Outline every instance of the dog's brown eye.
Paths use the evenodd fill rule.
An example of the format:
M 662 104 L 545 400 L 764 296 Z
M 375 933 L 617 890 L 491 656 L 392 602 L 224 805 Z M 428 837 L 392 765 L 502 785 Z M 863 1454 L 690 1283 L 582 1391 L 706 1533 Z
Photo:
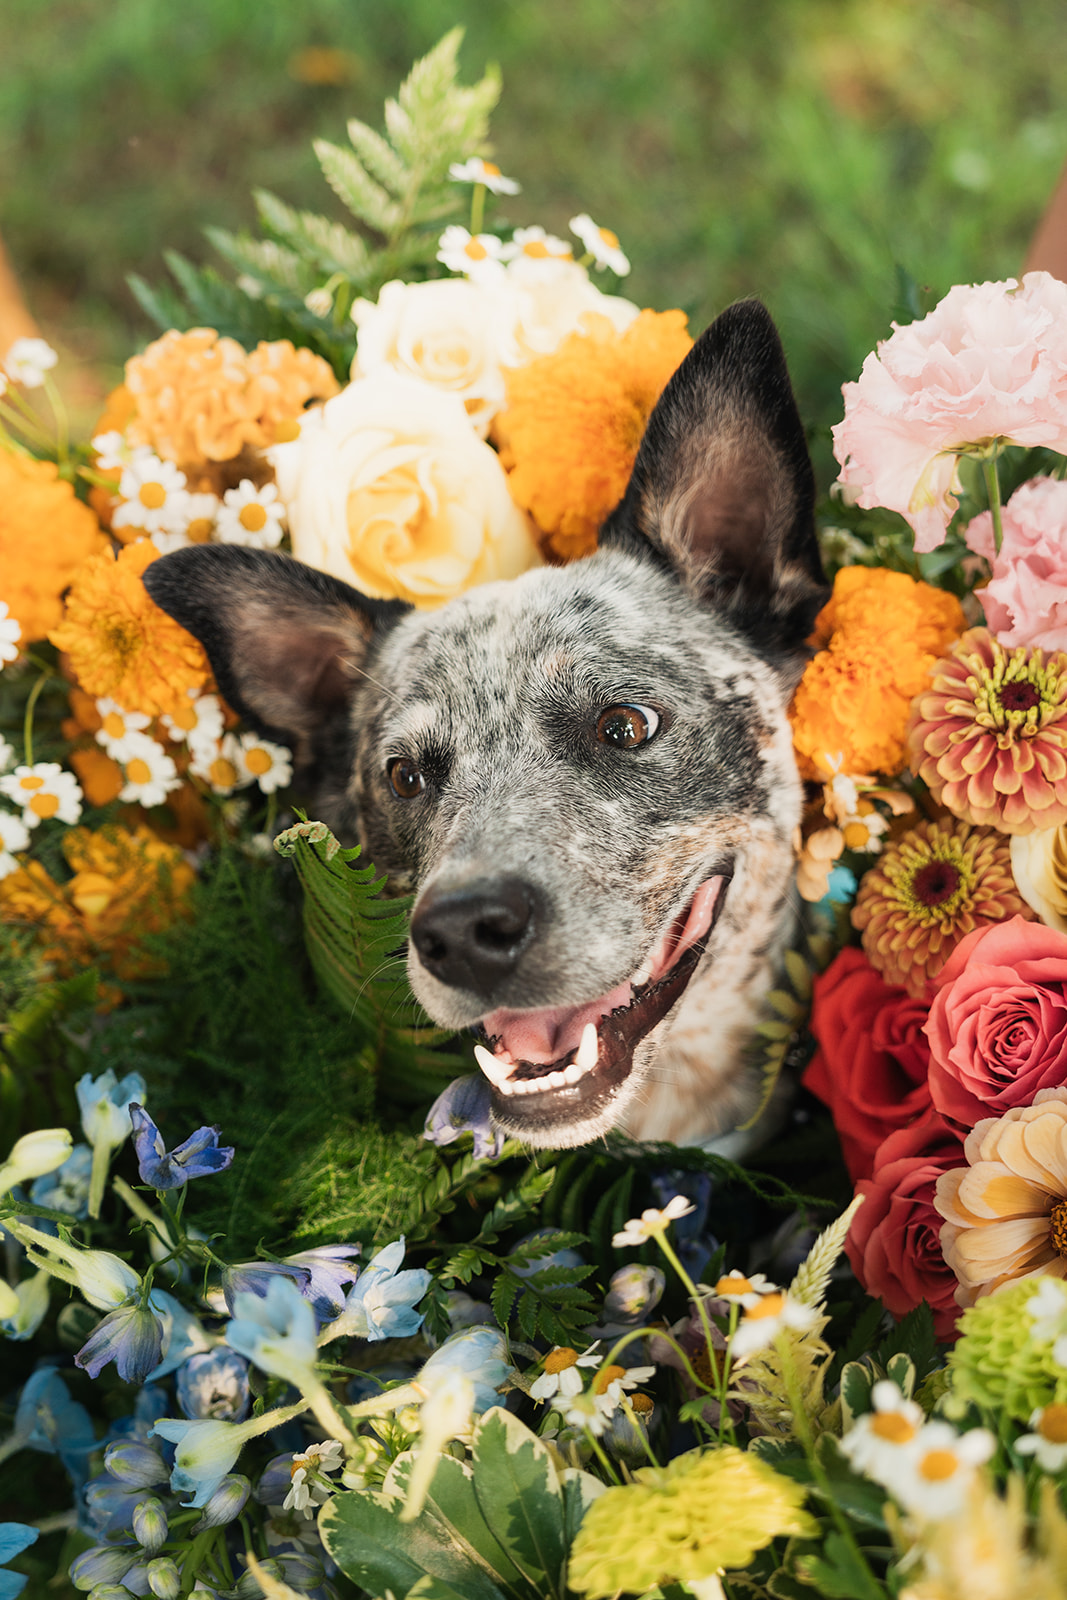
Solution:
M 597 723 L 597 736 L 600 741 L 620 749 L 629 749 L 642 745 L 652 738 L 658 729 L 660 721 L 659 714 L 650 707 L 635 705 L 617 705 L 601 713 Z
M 416 762 L 411 757 L 400 757 L 392 761 L 387 768 L 389 782 L 394 794 L 399 798 L 406 799 L 413 798 L 425 788 L 425 779 Z

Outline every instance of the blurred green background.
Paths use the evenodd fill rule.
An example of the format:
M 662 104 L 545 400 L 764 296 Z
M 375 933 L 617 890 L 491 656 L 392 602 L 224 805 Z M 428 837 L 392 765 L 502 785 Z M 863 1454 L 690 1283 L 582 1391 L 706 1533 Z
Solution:
M 760 293 L 780 323 L 806 419 L 823 429 L 839 415 L 839 383 L 853 375 L 900 305 L 899 266 L 935 298 L 953 282 L 1015 273 L 1067 152 L 1067 107 L 1060 47 L 1064 7 L 1051 0 L 638 0 L 13 0 L 0 8 L 0 229 L 33 313 L 64 354 L 66 391 L 84 432 L 127 355 L 153 335 L 124 284 L 129 271 L 160 280 L 165 245 L 208 261 L 201 225 L 254 226 L 250 188 L 263 184 L 294 204 L 342 215 L 309 149 L 316 133 L 342 142 L 348 115 L 380 125 L 382 100 L 453 22 L 464 22 L 463 79 L 472 82 L 493 59 L 503 68 L 504 97 L 494 119 L 495 159 L 524 189 L 505 204 L 507 220 L 565 231 L 568 217 L 581 209 L 617 231 L 635 266 L 625 292 L 644 305 L 685 307 L 697 328 L 737 295 Z

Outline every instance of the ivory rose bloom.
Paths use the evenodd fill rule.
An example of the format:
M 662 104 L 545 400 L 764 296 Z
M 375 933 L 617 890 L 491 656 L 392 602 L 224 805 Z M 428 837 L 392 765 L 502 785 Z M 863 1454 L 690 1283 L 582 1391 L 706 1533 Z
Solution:
M 345 581 L 372 598 L 401 598 L 421 608 L 434 608 L 474 585 L 518 575 L 540 561 L 528 519 L 513 503 L 498 456 L 474 432 L 461 399 L 416 381 L 386 372 L 371 380 L 360 380 L 303 418 L 300 437 L 272 451 L 280 493 L 286 505 L 294 556 Z
M 1055 828 L 1037 830 L 1029 834 L 1011 836 L 1010 855 L 1012 871 L 1020 893 L 1044 924 L 1067 934 L 1067 823 Z
M 970 522 L 966 537 L 971 549 L 990 560 L 993 578 L 979 593 L 989 627 L 1004 647 L 1038 646 L 1046 651 L 1067 650 L 1067 482 L 1038 477 L 1019 486 L 1002 512 L 1003 543 L 1000 553 L 996 554 L 991 514 L 985 511 Z
M 585 317 L 590 313 L 608 318 L 617 333 L 623 333 L 638 315 L 638 307 L 623 297 L 605 295 L 590 281 L 587 270 L 569 258 L 530 255 L 525 250 L 508 263 L 506 285 L 512 296 L 512 320 L 501 358 L 504 366 L 519 366 L 539 356 L 553 353 L 570 333 L 583 331 Z
M 864 507 L 884 506 L 902 513 L 915 530 L 917 551 L 930 551 L 942 542 L 956 508 L 957 458 L 962 453 L 1004 442 L 1067 451 L 1067 286 L 1045 272 L 1032 272 L 1021 280 L 955 286 L 926 317 L 895 330 L 866 360 L 858 382 L 844 385 L 845 417 L 833 430 L 835 455 L 842 466 L 841 481 Z

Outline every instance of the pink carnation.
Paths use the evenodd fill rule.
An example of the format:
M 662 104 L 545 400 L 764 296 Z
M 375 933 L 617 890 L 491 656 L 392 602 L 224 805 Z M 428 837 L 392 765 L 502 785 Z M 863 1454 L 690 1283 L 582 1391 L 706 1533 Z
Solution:
M 842 483 L 854 489 L 860 507 L 883 506 L 899 512 L 913 525 L 917 551 L 930 551 L 942 542 L 956 507 L 957 455 L 994 440 L 1032 446 L 1042 445 L 1067 453 L 1067 286 L 1043 271 L 1026 274 L 1020 287 L 1015 280 L 954 287 L 925 319 L 900 327 L 866 359 L 859 381 L 844 385 L 845 417 L 833 430 Z
M 1001 553 L 996 555 L 991 513 L 986 512 L 973 519 L 966 531 L 969 547 L 992 562 L 993 580 L 979 593 L 990 629 L 1005 647 L 1026 646 L 1067 651 L 1067 482 L 1042 477 L 1023 484 L 1005 505 L 1002 516 L 1003 538 Z

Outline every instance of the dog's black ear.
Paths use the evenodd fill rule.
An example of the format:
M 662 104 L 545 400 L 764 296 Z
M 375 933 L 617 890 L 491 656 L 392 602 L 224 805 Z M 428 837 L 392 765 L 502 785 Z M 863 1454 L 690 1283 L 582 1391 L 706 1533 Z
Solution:
M 299 762 L 310 760 L 317 732 L 345 711 L 375 631 L 385 629 L 411 608 L 401 603 L 370 600 L 343 582 L 284 555 L 235 546 L 201 544 L 166 555 L 146 568 L 143 580 L 152 599 L 204 645 L 222 695 L 259 733 L 292 744 Z
M 701 336 L 669 382 L 650 417 L 625 497 L 601 531 L 600 546 L 654 551 L 674 569 L 693 592 L 719 607 L 768 654 L 788 654 L 800 650 L 827 595 L 814 528 L 814 477 L 780 342 L 770 315 L 760 302 L 748 299 L 727 309 Z

